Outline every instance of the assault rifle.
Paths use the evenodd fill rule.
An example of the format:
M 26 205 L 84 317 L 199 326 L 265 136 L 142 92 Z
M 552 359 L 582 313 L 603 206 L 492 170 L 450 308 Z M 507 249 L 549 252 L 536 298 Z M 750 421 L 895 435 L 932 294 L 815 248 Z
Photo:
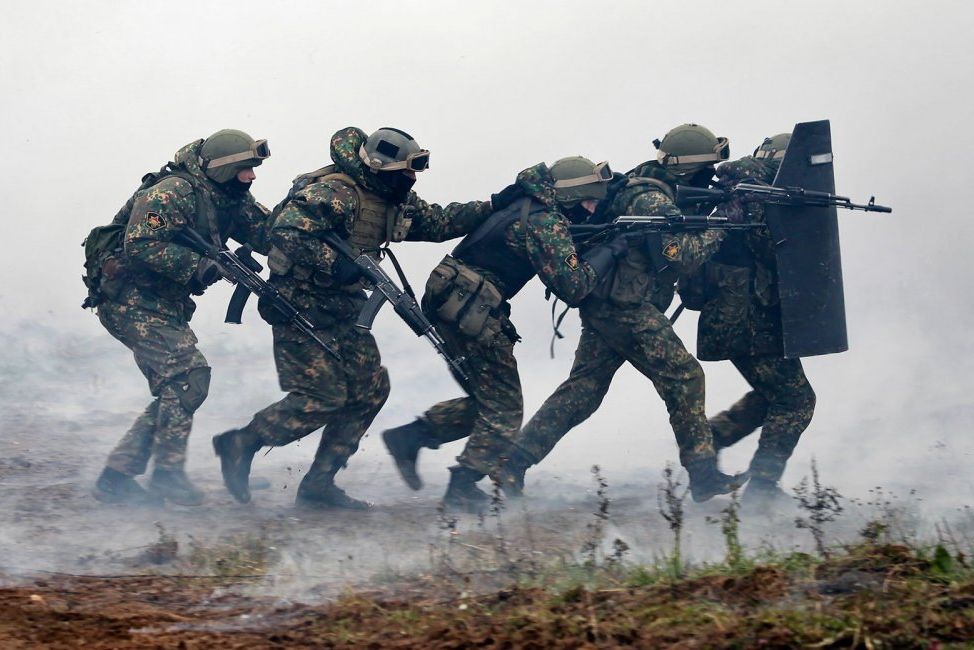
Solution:
M 750 222 L 732 222 L 727 217 L 698 215 L 647 216 L 641 215 L 625 215 L 607 223 L 570 225 L 569 230 L 576 244 L 590 244 L 613 235 L 624 234 L 639 234 L 647 232 L 681 232 L 710 229 L 733 230 L 746 230 L 766 227 L 764 223 Z
M 393 256 L 393 262 L 403 281 L 406 291 L 399 288 L 394 281 L 379 265 L 375 259 L 365 254 L 358 254 L 343 240 L 333 232 L 327 232 L 320 238 L 329 246 L 345 258 L 355 264 L 362 277 L 373 286 L 372 293 L 357 319 L 356 326 L 370 331 L 374 320 L 382 306 L 387 302 L 391 303 L 395 311 L 417 336 L 425 337 L 459 377 L 465 381 L 469 378 L 463 368 L 464 358 L 451 356 L 446 348 L 446 342 L 425 315 L 416 300 L 413 292 Z
M 266 281 L 258 274 L 263 268 L 251 255 L 252 249 L 248 246 L 241 246 L 236 254 L 225 247 L 219 247 L 206 240 L 198 233 L 190 228 L 183 228 L 176 237 L 176 242 L 186 246 L 216 263 L 222 275 L 236 286 L 233 296 L 228 307 L 225 322 L 239 324 L 241 320 L 242 311 L 251 292 L 269 302 L 274 308 L 282 314 L 288 323 L 312 339 L 337 360 L 341 361 L 342 357 L 318 335 L 312 322 L 284 297 L 280 293 L 278 289 Z
M 852 210 L 861 210 L 869 212 L 892 213 L 892 208 L 875 204 L 875 197 L 871 197 L 866 205 L 853 203 L 849 198 L 820 191 L 807 190 L 800 187 L 776 187 L 768 185 L 745 183 L 739 183 L 726 189 L 712 188 L 703 188 L 676 185 L 675 201 L 677 205 L 688 205 L 703 202 L 722 202 L 738 197 L 746 201 L 750 201 L 790 206 L 814 206 L 827 207 L 832 206 Z

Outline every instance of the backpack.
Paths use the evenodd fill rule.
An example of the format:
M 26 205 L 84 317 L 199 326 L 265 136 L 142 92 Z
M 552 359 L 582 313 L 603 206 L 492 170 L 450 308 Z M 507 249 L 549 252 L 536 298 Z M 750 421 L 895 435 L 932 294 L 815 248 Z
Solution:
M 175 163 L 168 163 L 157 172 L 148 173 L 142 177 L 141 184 L 112 219 L 111 223 L 93 228 L 81 243 L 85 254 L 83 282 L 89 293 L 82 304 L 82 308 L 94 308 L 106 299 L 116 297 L 121 288 L 119 280 L 124 272 L 124 265 L 120 259 L 124 246 L 124 239 L 129 217 L 138 193 L 149 188 L 170 176 L 179 176 L 196 188 L 196 181 L 188 174 L 175 169 Z

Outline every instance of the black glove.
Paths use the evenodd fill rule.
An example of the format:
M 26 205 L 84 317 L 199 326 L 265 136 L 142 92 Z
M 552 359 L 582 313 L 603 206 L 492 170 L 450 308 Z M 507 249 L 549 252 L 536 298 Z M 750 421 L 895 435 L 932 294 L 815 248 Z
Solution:
M 597 246 L 583 253 L 582 258 L 595 271 L 598 278 L 604 278 L 615 266 L 619 258 L 625 255 L 629 248 L 628 240 L 624 234 L 620 234 L 606 244 Z
M 356 264 L 344 257 L 341 256 L 336 259 L 331 268 L 331 277 L 333 282 L 337 285 L 343 286 L 351 284 L 359 280 L 361 276 L 361 272 Z
M 211 260 L 203 257 L 198 264 L 196 271 L 190 281 L 189 285 L 191 293 L 195 295 L 202 295 L 205 289 L 221 279 L 222 275 L 217 264 Z
M 525 196 L 523 189 L 516 183 L 507 186 L 497 193 L 491 195 L 490 200 L 493 211 L 499 211 L 509 206 L 518 199 Z

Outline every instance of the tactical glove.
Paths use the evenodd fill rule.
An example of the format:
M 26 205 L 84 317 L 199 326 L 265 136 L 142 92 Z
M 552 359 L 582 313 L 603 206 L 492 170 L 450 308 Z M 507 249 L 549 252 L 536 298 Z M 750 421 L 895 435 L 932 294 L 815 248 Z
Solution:
M 202 295 L 206 288 L 220 280 L 222 275 L 217 264 L 210 259 L 204 258 L 200 260 L 195 273 L 189 284 L 192 295 Z
M 581 258 L 595 271 L 598 278 L 603 278 L 607 276 L 615 266 L 618 259 L 626 254 L 629 248 L 628 240 L 624 234 L 620 234 L 606 244 L 594 247 L 582 254 Z
M 356 264 L 343 257 L 338 257 L 332 265 L 331 270 L 331 277 L 333 282 L 337 285 L 342 286 L 351 284 L 359 280 L 361 276 L 361 272 Z
M 523 189 L 518 184 L 514 183 L 507 186 L 497 193 L 491 195 L 490 199 L 491 203 L 492 211 L 499 211 L 509 206 L 516 200 L 525 196 Z

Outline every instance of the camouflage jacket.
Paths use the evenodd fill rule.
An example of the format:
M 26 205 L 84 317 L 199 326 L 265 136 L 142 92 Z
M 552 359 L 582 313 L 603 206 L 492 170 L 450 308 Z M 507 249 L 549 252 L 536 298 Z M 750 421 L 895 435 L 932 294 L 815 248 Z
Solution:
M 617 307 L 636 308 L 648 302 L 661 311 L 666 310 L 674 297 L 676 280 L 682 275 L 692 273 L 717 250 L 724 233 L 715 229 L 692 233 L 649 233 L 639 240 L 631 239 L 629 252 L 618 264 L 612 277 L 593 294 L 593 298 L 583 306 L 583 311 L 602 309 L 604 300 Z M 639 166 L 630 175 L 630 182 L 616 194 L 606 215 L 607 221 L 625 215 L 664 216 L 679 216 L 681 212 L 672 199 L 672 192 L 678 180 L 652 160 Z
M 519 172 L 515 182 L 523 197 L 506 208 L 497 212 L 496 217 L 507 223 L 502 232 L 492 234 L 474 243 L 466 240 L 460 244 L 454 254 L 491 281 L 506 299 L 513 297 L 532 276 L 536 275 L 553 294 L 573 307 L 592 291 L 598 281 L 595 270 L 578 256 L 569 229 L 569 221 L 561 212 L 555 199 L 554 182 L 547 166 L 543 162 Z M 491 222 L 484 227 L 491 227 Z
M 359 191 L 351 184 L 341 179 L 326 179 L 319 182 L 313 182 L 296 192 L 277 209 L 270 232 L 272 281 L 300 308 L 308 311 L 317 324 L 324 326 L 356 317 L 366 297 L 359 282 L 344 286 L 332 281 L 332 272 L 339 258 L 339 254 L 320 239 L 325 232 L 335 231 L 345 240 L 353 230 L 361 208 Z M 467 234 L 491 214 L 490 201 L 453 202 L 445 207 L 428 203 L 411 191 L 406 199 L 398 204 L 393 199 L 383 199 L 390 208 L 412 207 L 412 219 L 404 238 L 411 241 L 443 241 Z M 390 189 L 382 186 L 380 177 L 365 168 L 358 157 L 358 151 L 367 136 L 362 130 L 350 126 L 335 133 L 331 141 L 331 156 L 337 172 L 349 177 L 359 189 L 379 197 L 388 196 Z
M 206 177 L 198 163 L 198 152 L 203 140 L 198 140 L 179 149 L 169 168 L 193 178 L 193 183 L 178 175 L 170 175 L 148 188 L 137 192 L 128 219 L 124 237 L 124 252 L 114 278 L 121 284 L 114 302 L 156 312 L 168 317 L 188 320 L 196 307 L 189 295 L 194 288 L 192 281 L 202 258 L 197 252 L 172 241 L 183 228 L 191 228 L 215 243 L 225 244 L 229 238 L 251 245 L 256 251 L 266 254 L 269 247 L 267 237 L 269 211 L 249 194 L 231 195 Z
M 698 324 L 698 357 L 702 360 L 718 360 L 744 357 L 783 354 L 777 284 L 777 272 L 773 242 L 766 229 L 757 229 L 747 232 L 736 231 L 729 234 L 720 249 L 701 271 L 704 299 Z M 718 183 L 723 187 L 742 182 L 772 183 L 780 161 L 767 161 L 747 156 L 738 160 L 721 164 L 717 170 Z M 736 200 L 718 207 L 717 212 L 728 210 L 744 210 L 748 221 L 763 221 L 763 206 L 759 203 L 742 204 Z

